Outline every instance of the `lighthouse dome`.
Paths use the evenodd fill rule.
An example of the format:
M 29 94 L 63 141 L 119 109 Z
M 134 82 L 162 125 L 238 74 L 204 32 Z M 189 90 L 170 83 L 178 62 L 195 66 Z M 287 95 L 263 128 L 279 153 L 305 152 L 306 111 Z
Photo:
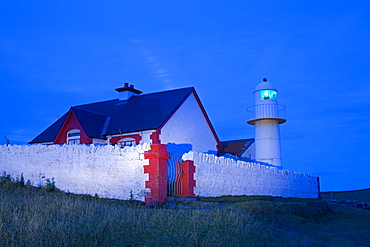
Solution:
M 277 91 L 275 87 L 272 83 L 268 82 L 266 78 L 264 78 L 263 81 L 258 84 L 255 89 L 255 93 L 256 91 L 267 90 L 272 90 Z

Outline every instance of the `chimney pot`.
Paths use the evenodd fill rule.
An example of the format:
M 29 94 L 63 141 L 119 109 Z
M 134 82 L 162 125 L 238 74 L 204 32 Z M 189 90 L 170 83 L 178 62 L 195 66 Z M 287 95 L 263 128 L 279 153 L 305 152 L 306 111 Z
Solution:
M 136 95 L 140 95 L 142 92 L 134 88 L 134 85 L 129 85 L 129 83 L 124 83 L 124 87 L 118 88 L 117 87 L 116 91 L 119 92 L 119 100 L 128 100 L 131 96 Z

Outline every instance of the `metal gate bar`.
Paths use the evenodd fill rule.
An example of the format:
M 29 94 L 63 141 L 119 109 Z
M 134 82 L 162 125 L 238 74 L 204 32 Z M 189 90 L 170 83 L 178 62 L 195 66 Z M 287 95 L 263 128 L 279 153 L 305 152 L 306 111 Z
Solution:
M 167 186 L 168 196 L 177 196 L 181 194 L 182 194 L 182 179 L 184 172 L 183 174 L 182 167 L 182 154 L 174 153 L 170 153 L 170 156 L 167 163 Z

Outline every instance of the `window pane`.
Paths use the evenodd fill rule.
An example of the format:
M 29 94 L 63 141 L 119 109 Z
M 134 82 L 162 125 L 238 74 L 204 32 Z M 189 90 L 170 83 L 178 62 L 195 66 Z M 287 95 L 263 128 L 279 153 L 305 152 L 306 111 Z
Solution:
M 80 133 L 68 133 L 68 137 L 71 137 L 80 136 Z

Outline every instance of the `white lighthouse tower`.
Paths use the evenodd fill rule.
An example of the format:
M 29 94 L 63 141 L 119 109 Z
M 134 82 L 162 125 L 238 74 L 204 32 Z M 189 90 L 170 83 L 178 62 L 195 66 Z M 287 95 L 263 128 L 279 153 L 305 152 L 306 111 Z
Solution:
M 266 78 L 263 78 L 263 81 L 256 86 L 254 94 L 255 105 L 247 108 L 248 124 L 255 125 L 255 160 L 268 163 L 280 168 L 282 168 L 280 137 L 279 124 L 286 122 L 285 115 L 285 106 L 277 104 L 277 91 L 272 83 L 268 82 Z

